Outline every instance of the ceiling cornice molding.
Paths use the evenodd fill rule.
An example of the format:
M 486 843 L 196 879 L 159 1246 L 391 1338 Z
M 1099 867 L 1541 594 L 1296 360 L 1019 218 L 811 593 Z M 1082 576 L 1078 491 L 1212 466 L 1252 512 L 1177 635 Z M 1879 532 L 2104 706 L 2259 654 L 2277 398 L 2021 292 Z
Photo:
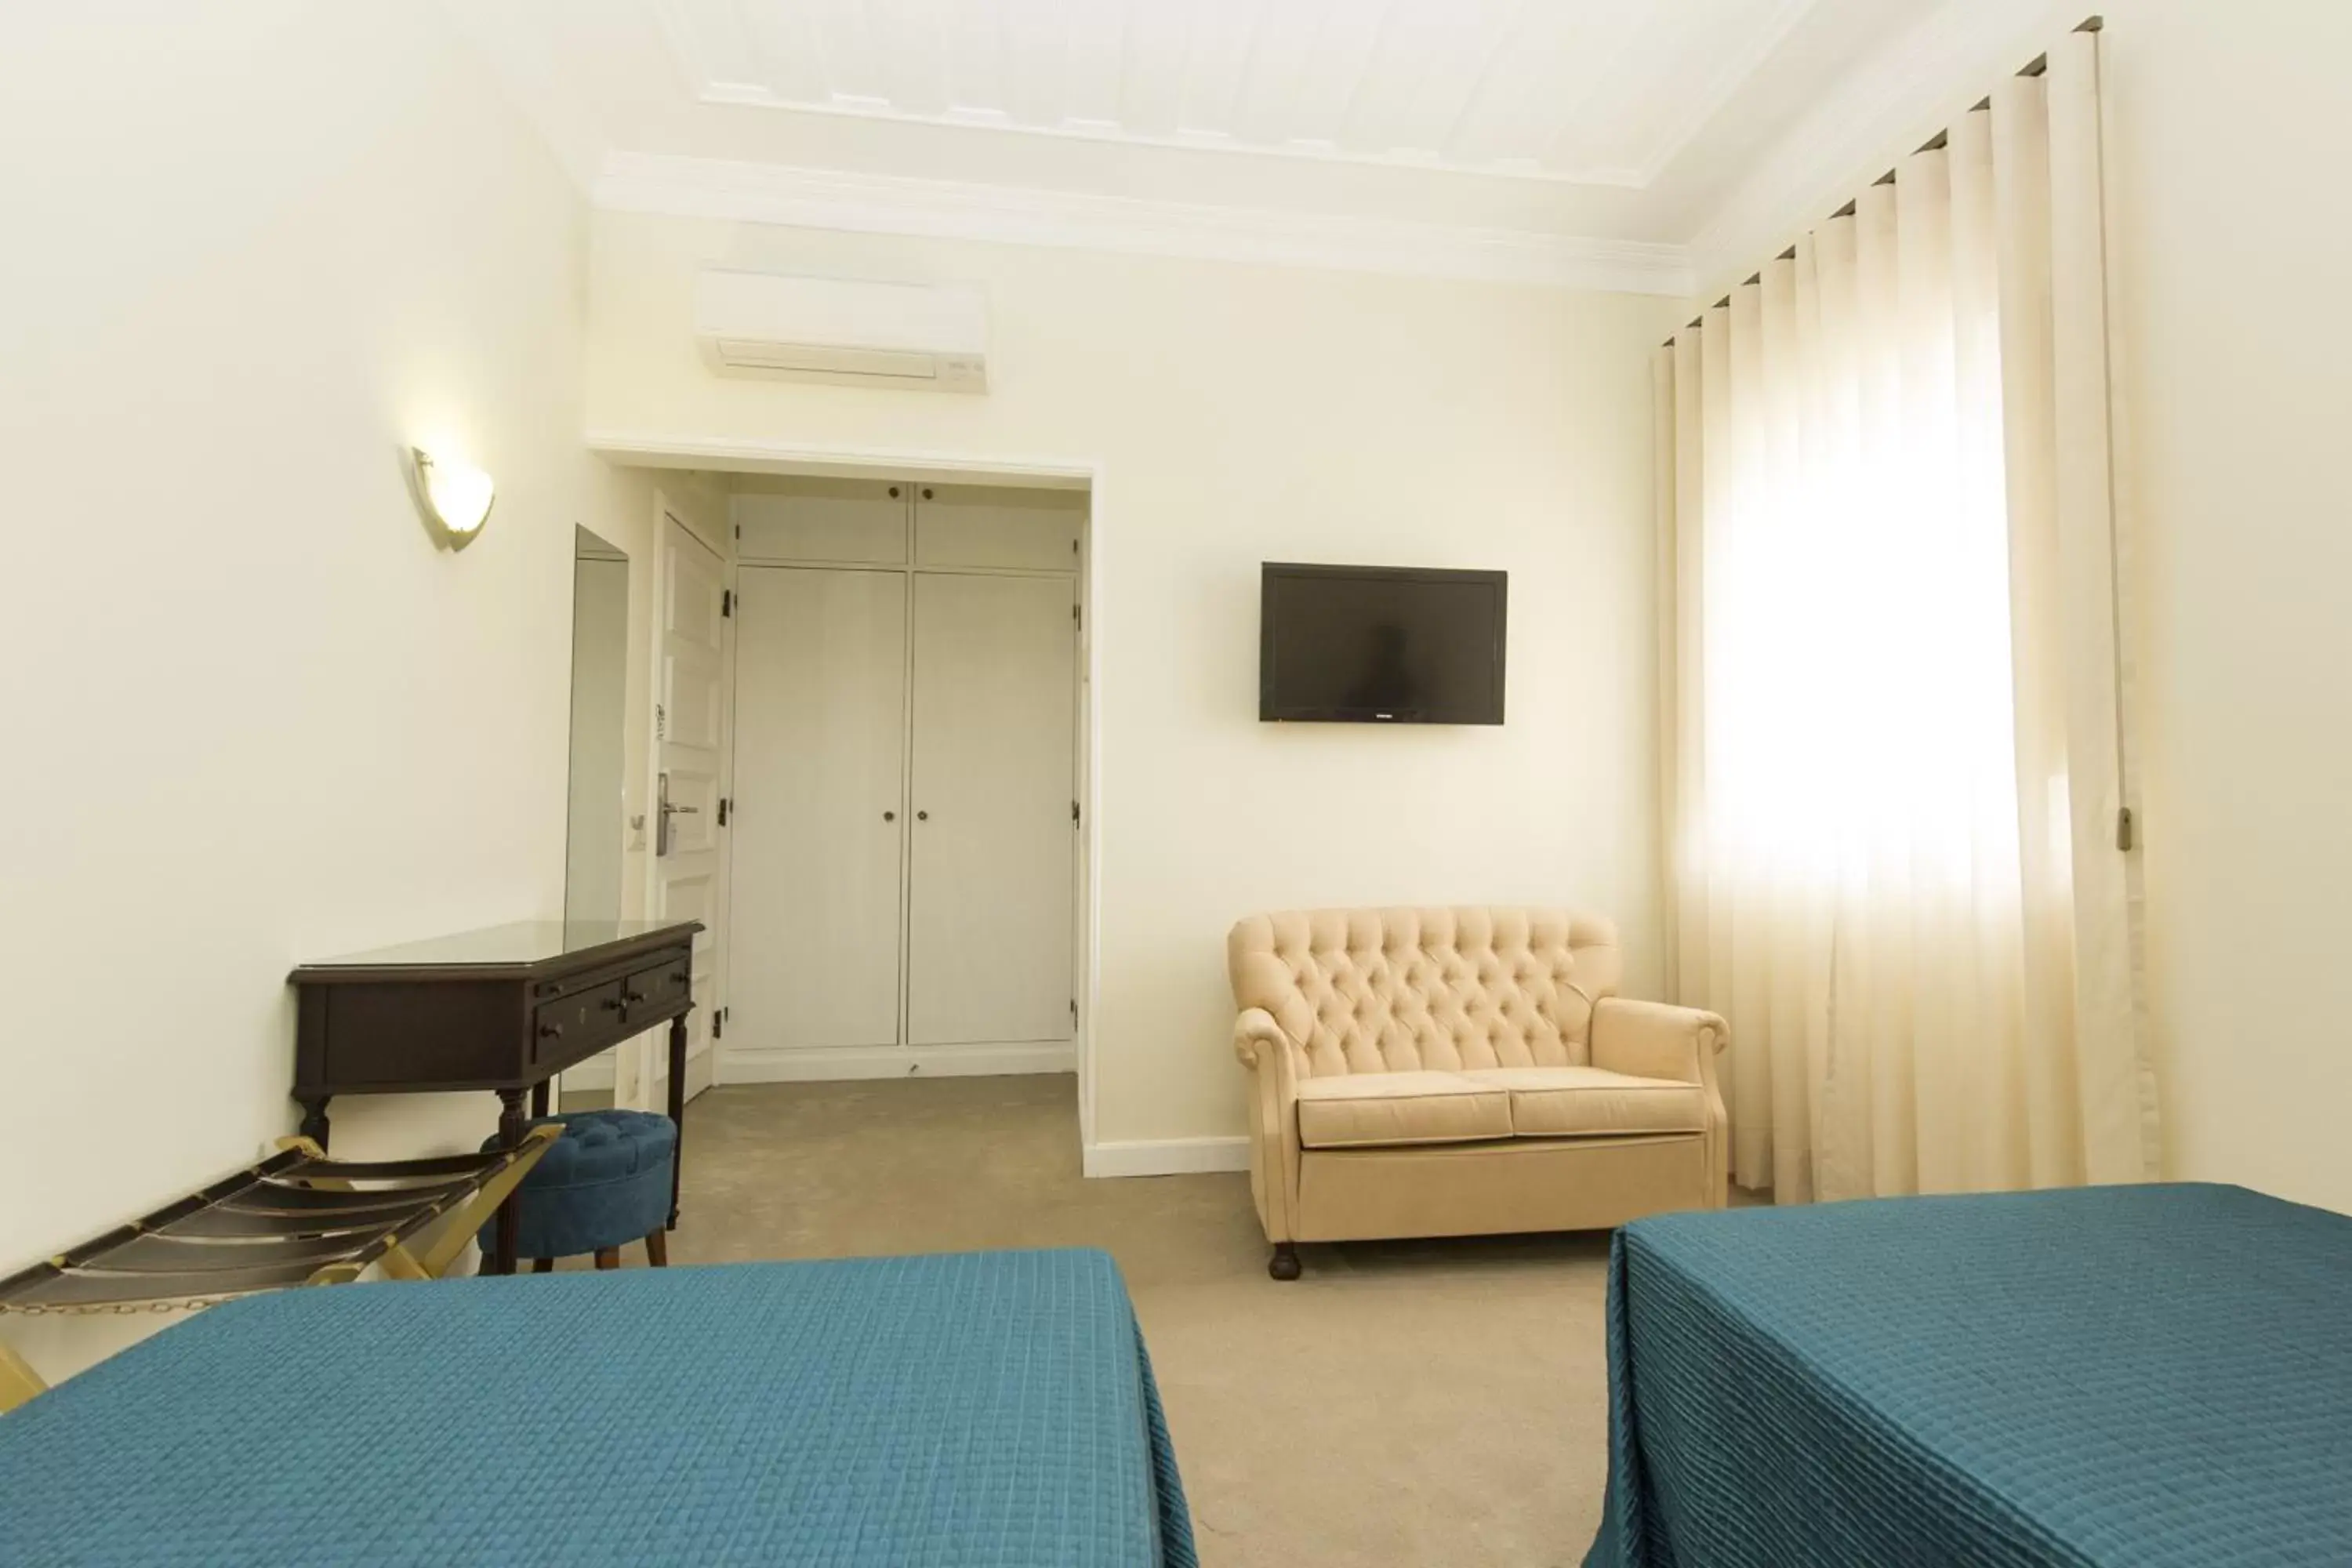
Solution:
M 1786 135 L 1755 160 L 1752 174 L 1732 191 L 1686 247 L 1697 287 L 1710 297 L 1820 223 L 1894 161 L 1950 123 L 2007 71 L 2021 68 L 2036 51 L 2097 7 L 2088 0 L 1948 0 L 1876 58 L 1860 63 Z
M 615 153 L 607 158 L 593 188 L 594 205 L 607 210 L 848 231 L 1685 297 L 1695 282 L 1685 247 L 1581 237 L 1207 205 L 997 185 L 864 174 L 661 154 Z

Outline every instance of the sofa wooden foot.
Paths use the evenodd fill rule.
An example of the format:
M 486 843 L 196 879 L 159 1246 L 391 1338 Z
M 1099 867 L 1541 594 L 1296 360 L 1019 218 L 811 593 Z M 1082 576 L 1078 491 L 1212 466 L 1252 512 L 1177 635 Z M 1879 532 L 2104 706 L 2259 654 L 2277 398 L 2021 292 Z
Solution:
M 1275 1280 L 1286 1281 L 1298 1279 L 1303 1270 L 1295 1243 L 1283 1242 L 1276 1244 L 1268 1266 L 1269 1274 Z

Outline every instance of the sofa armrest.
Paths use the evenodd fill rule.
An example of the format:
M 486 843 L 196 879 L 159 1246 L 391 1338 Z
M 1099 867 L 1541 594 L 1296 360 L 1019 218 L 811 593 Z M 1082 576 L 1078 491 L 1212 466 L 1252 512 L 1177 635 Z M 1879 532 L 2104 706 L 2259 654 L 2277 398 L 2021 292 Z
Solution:
M 1712 1012 L 1659 1003 L 1606 996 L 1594 1009 L 1591 1037 L 1591 1064 L 1606 1071 L 1699 1085 L 1705 1092 L 1707 1120 L 1704 1200 L 1708 1207 L 1721 1207 L 1727 1203 L 1730 1156 L 1727 1117 L 1717 1084 L 1714 1058 L 1730 1041 L 1727 1021 Z
M 1295 1240 L 1300 1159 L 1296 1100 L 1297 1068 L 1294 1046 L 1267 1010 L 1249 1007 L 1237 1016 L 1232 1042 L 1237 1058 L 1253 1071 L 1249 1100 L 1250 1169 L 1253 1195 L 1270 1241 L 1280 1243 Z
M 1591 1058 L 1595 1068 L 1633 1076 L 1712 1085 L 1715 1077 L 1713 1057 L 1728 1044 L 1728 1028 L 1724 1019 L 1714 1013 L 1666 1004 L 1605 996 L 1593 1011 Z
M 1232 1040 L 1237 1058 L 1244 1065 L 1257 1069 L 1274 1068 L 1286 1083 L 1293 1076 L 1289 1058 L 1292 1046 L 1270 1013 L 1262 1008 L 1248 1008 L 1238 1014 Z

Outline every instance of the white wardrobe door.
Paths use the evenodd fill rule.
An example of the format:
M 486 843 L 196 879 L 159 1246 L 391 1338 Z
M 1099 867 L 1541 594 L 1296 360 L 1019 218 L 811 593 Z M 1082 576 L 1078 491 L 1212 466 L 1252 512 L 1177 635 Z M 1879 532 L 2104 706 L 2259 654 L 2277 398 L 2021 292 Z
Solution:
M 728 1045 L 750 1048 L 892 1046 L 898 1042 L 907 577 L 889 572 L 741 566 L 739 571 L 734 927 L 736 961 Z
M 918 574 L 915 582 L 912 805 L 908 970 L 908 1040 L 914 1045 L 1066 1040 L 1072 1037 L 1075 657 L 1074 583 L 1066 578 Z

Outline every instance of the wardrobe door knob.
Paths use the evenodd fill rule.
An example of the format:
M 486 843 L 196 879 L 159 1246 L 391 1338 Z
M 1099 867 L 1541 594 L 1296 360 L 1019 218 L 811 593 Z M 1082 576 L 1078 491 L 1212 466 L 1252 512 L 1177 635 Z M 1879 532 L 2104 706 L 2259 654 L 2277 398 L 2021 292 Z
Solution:
M 895 810 L 886 810 L 883 814 L 883 819 L 887 822 L 895 822 L 896 818 Z
M 928 810 L 919 810 L 917 814 L 917 818 L 919 822 L 928 820 Z

